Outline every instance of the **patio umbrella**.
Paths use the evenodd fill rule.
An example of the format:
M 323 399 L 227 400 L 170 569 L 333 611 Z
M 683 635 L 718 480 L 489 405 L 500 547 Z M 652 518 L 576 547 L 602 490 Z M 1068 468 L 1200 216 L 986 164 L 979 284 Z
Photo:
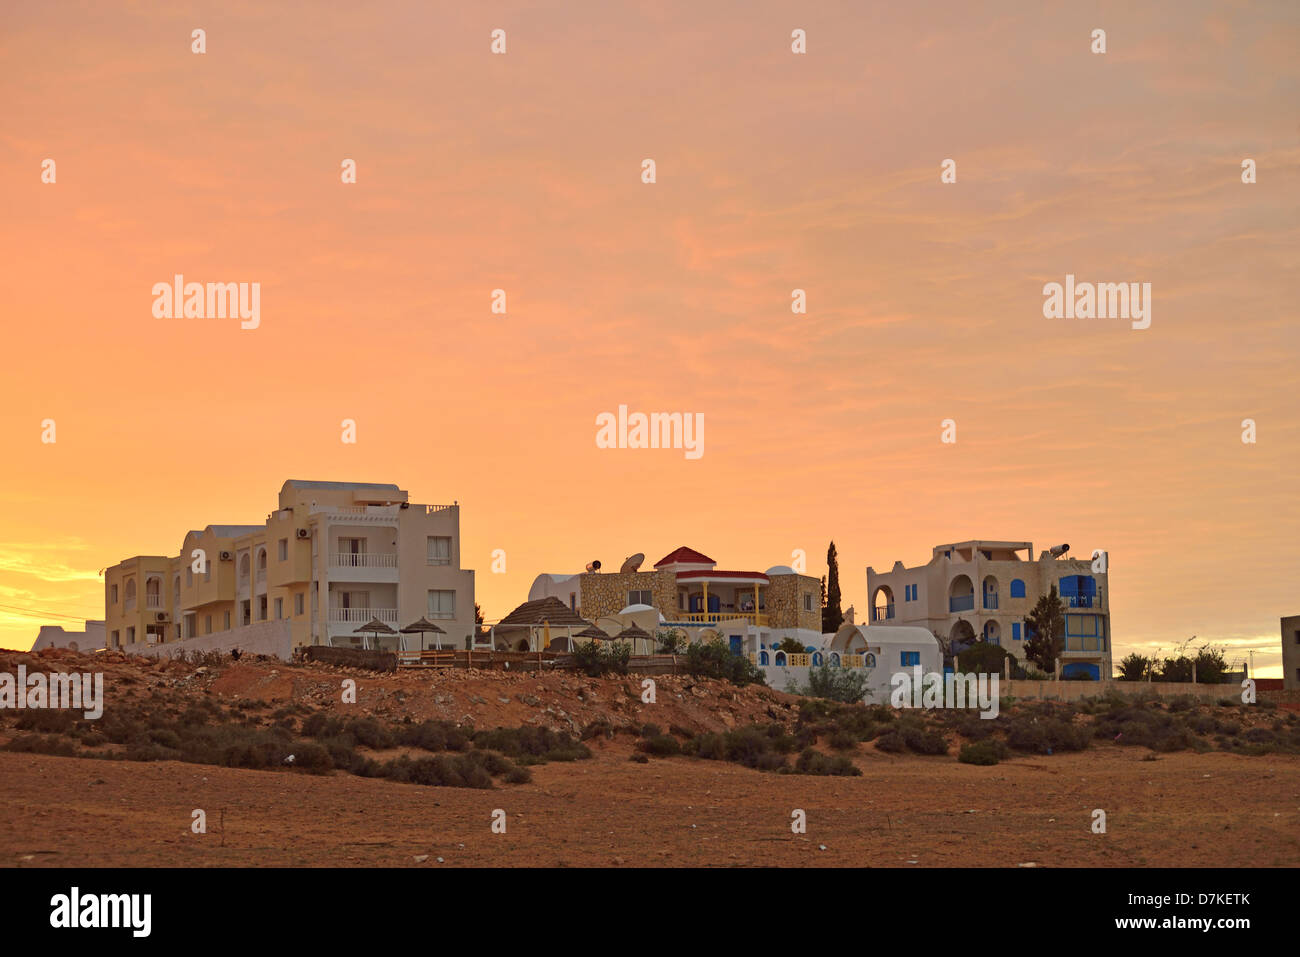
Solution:
M 377 639 L 380 634 L 387 634 L 392 635 L 398 633 L 388 625 L 376 618 L 372 618 L 369 622 L 355 630 L 355 633 L 363 634 L 373 632 Z
M 614 640 L 626 640 L 630 641 L 632 650 L 635 654 L 638 640 L 651 640 L 652 636 L 647 632 L 634 624 L 631 624 L 616 636 Z
M 421 634 L 421 644 L 423 649 L 424 641 L 423 634 L 431 632 L 439 635 L 446 634 L 445 630 L 435 623 L 428 621 L 424 616 L 399 630 L 405 634 L 412 634 L 417 633 Z M 438 649 L 441 650 L 440 638 L 436 639 Z

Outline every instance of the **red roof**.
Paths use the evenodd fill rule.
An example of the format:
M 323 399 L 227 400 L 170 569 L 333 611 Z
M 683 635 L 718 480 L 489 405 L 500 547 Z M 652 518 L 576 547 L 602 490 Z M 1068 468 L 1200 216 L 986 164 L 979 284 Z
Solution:
M 686 546 L 681 546 L 654 564 L 656 568 L 667 564 L 680 563 L 707 564 L 711 565 L 716 564 L 714 560 Z
M 737 578 L 759 580 L 766 582 L 768 578 L 767 574 L 751 571 L 730 571 L 714 569 L 710 570 L 680 571 L 676 573 L 676 579 L 707 578 L 723 579 L 728 578 Z

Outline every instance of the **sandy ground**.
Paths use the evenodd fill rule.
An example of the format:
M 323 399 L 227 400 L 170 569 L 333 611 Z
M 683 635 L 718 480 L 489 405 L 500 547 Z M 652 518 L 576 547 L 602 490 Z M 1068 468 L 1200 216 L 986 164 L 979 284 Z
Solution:
M 1047 759 L 1015 758 L 993 767 L 963 766 L 950 757 L 890 756 L 869 751 L 857 759 L 865 774 L 857 779 L 768 774 L 728 764 L 681 758 L 632 763 L 630 741 L 594 742 L 593 760 L 533 767 L 533 783 L 488 791 L 423 787 L 348 776 L 236 770 L 168 762 L 144 764 L 0 753 L 0 866 L 825 866 L 922 867 L 983 866 L 1294 866 L 1300 863 L 1300 757 L 1176 753 L 1145 762 L 1146 749 L 1109 746 Z M 189 829 L 193 808 L 207 810 L 210 833 L 195 836 Z M 791 833 L 791 812 L 798 807 L 807 813 L 807 834 Z M 1107 834 L 1091 833 L 1092 809 L 1107 810 Z M 506 834 L 493 834 L 490 819 L 496 808 L 506 811 Z
M 1178 752 L 1154 755 L 1145 748 L 1098 742 L 1084 752 L 1010 759 L 990 768 L 960 764 L 953 756 L 892 755 L 865 746 L 854 756 L 862 777 L 820 777 L 763 773 L 732 764 L 681 757 L 632 763 L 632 737 L 589 739 L 593 759 L 533 766 L 531 783 L 484 790 L 425 787 L 348 775 L 231 769 L 174 762 L 140 763 L 0 752 L 0 866 L 838 866 L 905 867 L 1000 866 L 1300 866 L 1300 756 Z M 797 713 L 797 699 L 771 690 L 679 676 L 658 678 L 658 703 L 641 703 L 639 680 L 466 671 L 386 675 L 277 661 L 227 662 L 211 667 L 102 654 L 0 652 L 0 669 L 105 671 L 106 709 L 164 699 L 178 705 L 205 695 L 229 705 L 254 698 L 276 708 L 292 702 L 341 714 L 470 722 L 480 728 L 531 724 L 575 732 L 595 719 L 637 729 L 646 722 L 717 731 L 758 721 L 789 720 Z M 340 683 L 349 677 L 357 681 L 358 703 L 340 704 Z M 207 812 L 208 833 L 190 832 L 193 809 Z M 1092 811 L 1107 813 L 1107 834 L 1092 833 Z M 790 830 L 796 808 L 807 812 L 806 834 Z M 492 816 L 498 808 L 506 814 L 506 833 L 492 833 Z

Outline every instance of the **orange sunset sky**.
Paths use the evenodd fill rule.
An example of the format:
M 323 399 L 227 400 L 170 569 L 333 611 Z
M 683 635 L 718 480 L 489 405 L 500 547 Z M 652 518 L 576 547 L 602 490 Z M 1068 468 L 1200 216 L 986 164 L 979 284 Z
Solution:
M 692 545 L 728 568 L 766 568 L 806 550 L 809 574 L 824 575 L 827 541 L 837 542 L 845 606 L 867 607 L 865 567 L 928 561 L 933 544 L 981 537 L 1109 550 L 1115 660 L 1198 636 L 1279 675 L 1279 616 L 1300 614 L 1300 404 L 1296 302 L 1300 216 L 1300 4 L 1280 3 L 666 3 L 221 3 L 5 4 L 0 16 L 0 309 L 6 337 L 0 490 L 0 646 L 28 648 L 40 624 L 104 615 L 101 569 L 133 554 L 176 554 L 188 528 L 263 521 L 286 478 L 395 482 L 421 503 L 462 503 L 462 551 L 489 619 L 523 601 L 534 576 Z M 261 283 L 261 322 L 153 318 L 151 287 L 180 273 L 193 280 Z M 1070 273 L 1082 281 L 1151 282 L 1153 322 L 1043 318 L 1043 286 Z M 618 408 L 704 413 L 704 452 L 597 449 L 595 416 Z M 492 289 L 507 290 L 508 314 L 490 313 Z M 492 29 L 507 31 L 507 54 L 489 53 Z M 340 442 L 342 419 L 357 420 L 358 444 Z M 1107 30 L 1107 53 L 1090 53 L 1092 29 Z M 791 314 L 794 288 L 807 290 L 808 314 Z M 344 158 L 357 161 L 358 183 L 339 182 Z M 1258 183 L 1241 183 L 1242 159 L 1257 161 Z M 790 52 L 793 29 L 807 30 L 807 54 Z M 191 53 L 192 29 L 207 30 L 207 53 Z M 940 443 L 945 418 L 957 421 L 957 444 Z M 957 161 L 957 183 L 939 182 L 945 158 Z M 640 182 L 644 158 L 656 160 L 657 183 Z M 40 182 L 44 159 L 57 161 L 57 183 Z M 1258 442 L 1241 442 L 1244 418 L 1257 421 Z M 57 443 L 40 442 L 45 418 L 57 422 Z M 507 553 L 505 574 L 489 571 L 496 548 Z

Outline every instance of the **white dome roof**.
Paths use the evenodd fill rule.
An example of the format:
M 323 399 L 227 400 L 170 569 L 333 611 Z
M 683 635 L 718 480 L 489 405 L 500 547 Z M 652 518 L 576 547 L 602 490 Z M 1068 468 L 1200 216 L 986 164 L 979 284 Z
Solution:
M 647 611 L 651 611 L 655 610 L 652 606 L 641 603 L 625 606 L 618 614 L 626 614 Z
M 789 575 L 796 574 L 792 567 L 784 565 L 776 565 L 766 570 L 765 574 L 769 576 L 776 575 Z

